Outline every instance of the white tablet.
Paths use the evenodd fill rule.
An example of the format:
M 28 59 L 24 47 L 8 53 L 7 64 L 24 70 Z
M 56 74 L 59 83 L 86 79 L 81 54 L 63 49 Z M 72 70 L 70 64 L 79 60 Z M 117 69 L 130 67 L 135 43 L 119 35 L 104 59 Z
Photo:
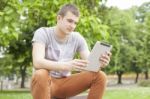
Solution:
M 111 51 L 112 47 L 113 46 L 106 43 L 98 41 L 97 41 L 92 50 L 88 58 L 89 64 L 85 67 L 83 69 L 83 67 L 79 69 L 84 70 L 90 71 L 97 72 L 100 70 L 100 61 L 99 60 L 101 55 L 107 52 L 107 51 Z

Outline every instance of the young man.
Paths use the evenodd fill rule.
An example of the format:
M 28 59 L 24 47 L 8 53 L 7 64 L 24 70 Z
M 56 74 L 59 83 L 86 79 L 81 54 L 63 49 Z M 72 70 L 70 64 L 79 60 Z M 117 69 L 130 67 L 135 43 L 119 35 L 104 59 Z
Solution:
M 57 17 L 57 23 L 55 27 L 41 28 L 36 31 L 32 40 L 33 44 L 33 49 L 32 53 L 33 59 L 33 63 L 35 70 L 34 74 L 33 75 L 31 85 L 31 89 L 32 95 L 34 99 L 50 99 L 53 97 L 61 99 L 65 99 L 72 96 L 76 95 L 88 89 L 90 89 L 88 96 L 88 99 L 102 99 L 106 84 L 106 78 L 105 73 L 101 71 L 97 72 L 88 72 L 86 71 L 79 73 L 71 75 L 70 71 L 76 68 L 84 66 L 88 63 L 87 60 L 86 60 L 90 52 L 89 52 L 87 44 L 85 40 L 78 32 L 74 32 L 74 30 L 79 20 L 79 11 L 75 5 L 69 4 L 65 4 L 59 11 Z M 109 64 L 111 52 L 107 52 L 106 54 L 102 55 L 101 59 L 100 57 L 100 62 L 102 62 L 102 66 L 100 67 L 104 67 Z M 81 59 L 73 59 L 76 52 L 79 52 Z

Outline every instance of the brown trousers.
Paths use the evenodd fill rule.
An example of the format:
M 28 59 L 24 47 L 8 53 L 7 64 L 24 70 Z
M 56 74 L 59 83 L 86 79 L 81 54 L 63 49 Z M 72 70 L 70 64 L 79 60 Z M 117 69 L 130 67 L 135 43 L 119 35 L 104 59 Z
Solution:
M 106 77 L 105 73 L 101 71 L 96 73 L 92 72 L 83 72 L 71 75 L 71 76 L 64 78 L 56 78 L 50 77 L 48 71 L 44 69 L 39 69 L 38 71 L 37 69 L 33 75 L 31 85 L 31 91 L 33 98 L 34 99 L 51 99 L 51 97 L 55 97 L 58 99 L 65 99 L 68 97 L 70 97 L 78 94 L 88 89 L 90 89 L 88 96 L 88 99 L 102 99 L 106 85 Z

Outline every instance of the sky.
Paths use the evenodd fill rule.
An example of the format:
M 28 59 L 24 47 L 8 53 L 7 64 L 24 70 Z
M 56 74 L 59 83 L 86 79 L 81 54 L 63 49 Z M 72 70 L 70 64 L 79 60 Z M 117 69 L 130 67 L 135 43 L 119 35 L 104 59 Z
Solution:
M 110 7 L 111 6 L 116 6 L 120 9 L 127 9 L 131 7 L 137 5 L 135 6 L 140 6 L 141 5 L 145 2 L 150 2 L 150 0 L 107 0 L 106 6 Z

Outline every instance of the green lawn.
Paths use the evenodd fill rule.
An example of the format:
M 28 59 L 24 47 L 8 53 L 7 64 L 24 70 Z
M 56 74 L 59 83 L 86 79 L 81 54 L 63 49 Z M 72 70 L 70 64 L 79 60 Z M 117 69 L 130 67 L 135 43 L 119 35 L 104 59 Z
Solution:
M 1 92 L 0 90 L 0 99 L 32 99 L 31 95 L 30 95 L 29 91 L 5 91 Z
M 129 88 L 122 88 L 118 89 L 120 88 L 114 89 L 108 89 L 105 94 L 104 99 L 150 99 L 150 86 L 149 88 L 147 87 L 141 87 L 133 88 L 127 87 Z
M 139 87 L 141 88 L 116 88 L 110 89 L 108 88 L 105 94 L 104 99 L 150 99 L 150 87 L 148 88 L 144 87 L 146 88 L 142 87 L 143 88 Z M 30 93 L 25 91 L 20 92 L 16 91 L 2 91 L 4 92 L 0 92 L 0 99 L 32 99 Z

